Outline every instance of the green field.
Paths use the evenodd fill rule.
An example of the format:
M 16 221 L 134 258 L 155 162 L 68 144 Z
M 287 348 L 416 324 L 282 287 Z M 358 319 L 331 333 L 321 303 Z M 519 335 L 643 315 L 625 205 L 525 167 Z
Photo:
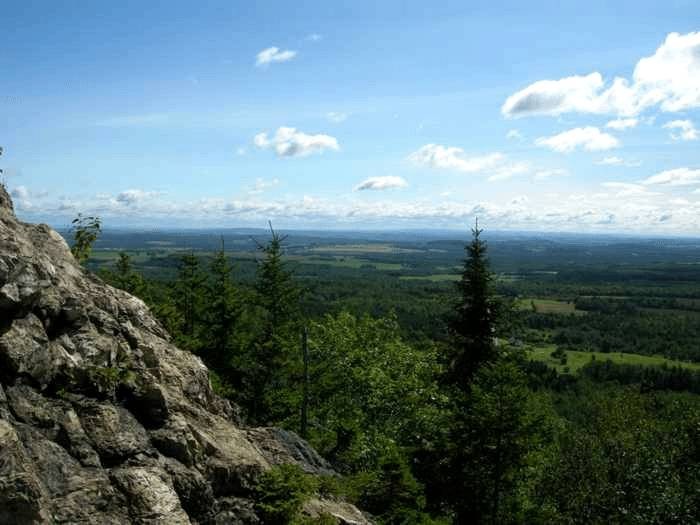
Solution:
M 564 372 L 566 368 L 573 373 L 592 360 L 593 356 L 598 360 L 603 362 L 609 360 L 618 364 L 626 364 L 648 366 L 660 366 L 664 364 L 671 366 L 679 366 L 690 369 L 696 370 L 700 370 L 700 364 L 672 360 L 659 356 L 648 356 L 626 353 L 610 353 L 596 352 L 566 351 L 567 364 L 562 364 L 559 359 L 551 357 L 551 353 L 556 349 L 556 345 L 548 345 L 530 349 L 529 354 L 532 360 L 541 361 L 555 369 L 559 372 Z
M 400 279 L 402 280 L 421 281 L 442 282 L 453 281 L 457 281 L 461 276 L 457 274 L 431 274 L 433 275 L 417 276 L 401 276 Z
M 422 250 L 410 248 L 400 248 L 390 244 L 384 244 L 372 243 L 370 244 L 336 245 L 316 246 L 308 249 L 309 252 L 322 253 L 345 253 L 360 254 L 367 253 L 388 254 L 411 253 L 421 253 Z
M 548 299 L 528 298 L 524 298 L 517 301 L 516 306 L 521 310 L 535 311 L 536 313 L 555 314 L 575 314 L 579 315 L 584 314 L 584 312 L 576 309 L 575 304 L 572 302 Z

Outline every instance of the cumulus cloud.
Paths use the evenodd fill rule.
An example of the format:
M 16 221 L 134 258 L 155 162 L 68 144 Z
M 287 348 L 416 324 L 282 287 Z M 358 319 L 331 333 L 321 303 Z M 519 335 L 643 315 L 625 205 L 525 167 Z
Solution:
M 286 62 L 293 59 L 297 54 L 297 52 L 292 50 L 281 50 L 280 48 L 272 46 L 261 51 L 256 55 L 256 66 L 260 67 L 268 65 L 272 63 L 277 63 Z
M 682 140 L 683 141 L 690 141 L 698 139 L 698 132 L 691 120 L 674 120 L 663 125 L 663 128 L 671 130 L 670 135 L 671 138 L 676 141 Z M 673 130 L 679 130 L 676 132 Z
M 603 182 L 602 186 L 616 191 L 615 196 L 618 197 L 632 197 L 645 196 L 649 197 L 657 194 L 649 191 L 648 187 L 640 184 L 621 182 Z
M 349 113 L 339 112 L 330 112 L 326 113 L 326 115 L 327 120 L 334 123 L 339 123 L 345 121 L 349 117 Z
M 500 153 L 494 153 L 482 156 L 478 156 L 468 157 L 462 148 L 444 146 L 436 144 L 428 144 L 423 146 L 416 151 L 409 155 L 408 160 L 417 165 L 443 169 L 449 169 L 459 171 L 466 173 L 475 173 L 484 171 L 495 168 L 505 160 L 505 156 Z
M 119 193 L 114 199 L 119 203 L 128 206 L 136 205 L 150 198 L 160 195 L 160 192 L 151 192 L 138 189 L 129 189 Z
M 20 199 L 25 200 L 29 198 L 29 191 L 25 186 L 21 185 L 16 187 L 12 190 L 10 192 L 11 197 L 15 199 Z
M 431 168 L 452 170 L 467 173 L 479 173 L 489 175 L 487 181 L 492 182 L 508 179 L 516 175 L 520 175 L 530 171 L 530 165 L 525 162 L 515 162 L 510 160 L 503 154 L 498 152 L 477 156 L 467 156 L 463 149 L 435 144 L 426 144 L 408 156 L 408 160 L 418 166 L 422 166 Z
M 509 96 L 501 108 L 502 114 L 507 117 L 515 117 L 533 115 L 558 115 L 569 112 L 600 114 L 615 114 L 631 117 L 650 107 L 659 106 L 662 111 L 675 112 L 700 107 L 700 31 L 684 34 L 670 33 L 652 56 L 642 58 L 637 62 L 631 79 L 618 77 L 607 84 L 600 73 L 594 72 L 587 75 L 577 75 L 555 80 L 540 80 Z
M 407 183 L 403 178 L 396 176 L 381 176 L 377 177 L 371 177 L 366 179 L 354 188 L 355 191 L 374 190 L 384 190 L 402 188 L 406 187 Z
M 318 33 L 312 33 L 307 35 L 305 39 L 312 42 L 317 42 L 323 39 L 323 35 L 322 35 Z
M 588 126 L 576 128 L 548 137 L 541 137 L 535 140 L 535 145 L 546 147 L 555 151 L 563 153 L 569 153 L 581 148 L 587 151 L 601 151 L 616 148 L 620 146 L 618 139 L 611 135 L 600 131 L 597 127 Z
M 268 136 L 267 132 L 258 133 L 254 138 L 254 143 L 256 147 L 263 149 L 273 148 L 277 155 L 281 157 L 302 157 L 310 155 L 314 153 L 321 153 L 326 150 L 337 151 L 340 149 L 337 139 L 331 136 L 324 134 L 318 134 L 312 135 L 304 133 L 292 127 L 280 127 L 272 137 Z
M 507 139 L 512 140 L 521 140 L 524 138 L 523 137 L 519 130 L 515 129 L 512 129 L 507 132 L 506 137 Z
M 648 185 L 684 186 L 700 184 L 700 169 L 694 169 L 685 167 L 662 171 L 641 181 L 641 184 Z
M 608 156 L 595 162 L 597 165 L 610 166 L 638 167 L 642 165 L 640 161 L 629 161 L 619 157 L 615 156 Z
M 637 126 L 640 120 L 636 118 L 622 118 L 620 119 L 615 119 L 608 122 L 605 127 L 619 131 L 633 128 Z
M 275 178 L 271 180 L 266 180 L 262 178 L 257 178 L 252 188 L 248 190 L 248 194 L 253 195 L 257 195 L 263 193 L 279 184 L 279 179 Z

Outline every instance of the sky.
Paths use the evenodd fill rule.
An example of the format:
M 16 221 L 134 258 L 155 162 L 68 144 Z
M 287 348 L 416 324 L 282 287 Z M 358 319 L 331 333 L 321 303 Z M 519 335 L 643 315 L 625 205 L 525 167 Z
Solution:
M 139 1 L 3 1 L 0 37 L 0 164 L 20 218 L 64 227 L 79 213 L 100 215 L 106 227 L 263 227 L 270 220 L 281 228 L 376 229 L 465 229 L 478 219 L 486 229 L 508 230 L 700 235 L 700 4 L 697 0 L 552 2 L 377 1 L 143 2 Z

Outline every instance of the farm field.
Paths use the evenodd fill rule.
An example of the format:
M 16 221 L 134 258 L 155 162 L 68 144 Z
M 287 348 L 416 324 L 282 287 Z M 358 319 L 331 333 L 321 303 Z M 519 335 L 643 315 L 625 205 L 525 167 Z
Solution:
M 551 356 L 552 352 L 556 350 L 556 345 L 548 345 L 530 349 L 528 352 L 531 359 L 542 362 L 555 369 L 559 372 L 566 372 L 575 373 L 583 366 L 592 360 L 605 361 L 609 360 L 617 364 L 639 365 L 646 366 L 678 366 L 694 370 L 700 370 L 700 363 L 693 363 L 668 359 L 661 356 L 646 356 L 628 353 L 621 353 L 615 352 L 607 353 L 601 352 L 565 351 L 566 359 L 566 364 L 562 363 L 561 359 Z

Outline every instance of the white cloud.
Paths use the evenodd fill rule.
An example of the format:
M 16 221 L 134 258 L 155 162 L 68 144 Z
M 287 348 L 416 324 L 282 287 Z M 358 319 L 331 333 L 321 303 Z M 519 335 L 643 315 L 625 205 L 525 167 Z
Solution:
M 519 130 L 515 129 L 512 129 L 507 132 L 506 137 L 507 139 L 512 140 L 521 140 L 524 138 L 523 137 Z
M 21 185 L 14 188 L 10 193 L 12 198 L 17 199 L 25 200 L 29 198 L 29 191 L 25 186 Z
M 637 62 L 631 80 L 618 77 L 607 85 L 598 71 L 584 76 L 572 76 L 556 80 L 539 80 L 507 98 L 501 109 L 502 114 L 507 117 L 515 117 L 533 115 L 558 115 L 569 112 L 601 114 L 616 114 L 624 116 L 635 116 L 645 109 L 658 105 L 665 112 L 675 112 L 700 107 L 700 31 L 684 34 L 670 33 L 652 56 L 642 58 Z
M 488 229 L 507 229 L 553 231 L 592 231 L 655 233 L 685 233 L 696 235 L 700 228 L 700 200 L 688 203 L 670 198 L 667 193 L 654 192 L 646 184 L 625 182 L 604 184 L 603 192 L 565 193 L 532 194 L 486 201 L 478 200 L 431 198 L 427 196 L 403 200 L 384 198 L 380 200 L 346 197 L 330 200 L 308 195 L 278 199 L 261 199 L 247 194 L 232 200 L 216 197 L 189 200 L 169 199 L 164 197 L 146 199 L 138 206 L 127 206 L 110 195 L 78 196 L 46 200 L 27 208 L 16 207 L 23 219 L 48 221 L 64 225 L 78 212 L 100 215 L 109 225 L 168 226 L 263 226 L 269 219 L 285 227 L 319 227 L 333 224 L 339 228 L 374 227 L 386 228 L 389 223 L 397 227 L 464 228 L 471 225 L 476 215 Z
M 616 182 L 605 182 L 601 185 L 606 188 L 616 190 L 615 197 L 639 197 L 643 196 L 645 197 L 657 195 L 658 194 L 650 192 L 646 186 L 634 183 Z
M 159 192 L 152 192 L 146 191 L 139 189 L 131 189 L 120 192 L 114 199 L 119 203 L 128 206 L 136 205 L 140 203 L 145 200 L 155 197 L 162 194 Z
M 336 123 L 340 123 L 344 121 L 349 117 L 349 113 L 337 112 L 330 112 L 326 113 L 326 118 L 331 122 Z
M 242 156 L 246 155 L 247 151 L 245 147 L 238 147 L 236 150 L 236 155 L 241 156 Z
M 674 140 L 690 141 L 698 139 L 698 132 L 691 120 L 674 120 L 663 125 L 663 128 L 671 130 L 670 137 Z M 674 133 L 673 130 L 679 130 L 679 133 Z
M 323 39 L 323 35 L 322 35 L 318 33 L 312 33 L 308 35 L 307 35 L 305 39 L 312 42 L 317 42 Z
M 271 180 L 266 180 L 262 178 L 257 178 L 253 187 L 249 191 L 248 189 L 248 194 L 255 195 L 263 193 L 267 190 L 273 188 L 279 184 L 279 179 L 275 178 Z
M 602 132 L 596 127 L 589 126 L 585 127 L 575 128 L 550 137 L 541 137 L 535 140 L 535 144 L 539 146 L 547 147 L 555 151 L 563 153 L 571 153 L 579 147 L 587 151 L 600 151 L 607 150 L 619 147 L 620 143 L 615 137 L 609 134 Z
M 286 62 L 294 58 L 297 54 L 297 52 L 292 50 L 281 50 L 280 48 L 272 46 L 261 51 L 256 55 L 256 65 L 259 67 L 268 65 L 272 63 L 277 63 Z
M 340 149 L 337 139 L 331 136 L 324 134 L 320 134 L 310 135 L 297 130 L 291 127 L 279 127 L 273 137 L 269 137 L 266 132 L 257 134 L 254 138 L 254 145 L 262 149 L 273 148 L 279 157 L 303 157 L 315 153 L 321 153 L 326 150 L 338 151 Z
M 490 182 L 495 182 L 509 179 L 515 176 L 524 174 L 529 172 L 531 168 L 529 164 L 525 162 L 512 162 L 496 168 L 494 173 L 486 179 Z
M 416 151 L 409 155 L 408 160 L 417 165 L 443 169 L 450 169 L 467 173 L 475 173 L 484 171 L 495 168 L 505 160 L 505 156 L 500 153 L 494 153 L 482 156 L 467 157 L 463 149 L 456 147 L 451 147 L 434 144 L 428 144 L 423 146 Z
M 615 156 L 609 156 L 604 158 L 596 161 L 596 165 L 611 166 L 638 167 L 642 165 L 640 161 L 631 161 Z
M 554 169 L 540 170 L 534 174 L 534 180 L 544 180 L 557 177 L 569 176 L 569 172 L 567 170 L 559 168 Z
M 606 157 L 596 162 L 596 164 L 601 165 L 623 165 L 625 161 L 621 158 L 616 156 L 609 156 L 611 157 Z
M 402 188 L 406 187 L 407 183 L 403 178 L 396 176 L 381 176 L 377 177 L 371 177 L 366 179 L 354 188 L 355 191 L 372 190 L 384 190 Z
M 656 185 L 679 186 L 693 185 L 700 184 L 700 169 L 695 169 L 684 167 L 668 170 L 666 170 L 641 181 L 641 184 L 648 185 Z
M 622 118 L 609 121 L 605 127 L 619 131 L 633 128 L 637 126 L 640 120 L 636 118 Z
M 426 144 L 408 156 L 408 160 L 418 166 L 423 166 L 431 168 L 452 170 L 467 173 L 479 173 L 489 175 L 487 181 L 492 182 L 509 179 L 514 176 L 530 172 L 530 165 L 525 162 L 517 162 L 511 161 L 503 154 L 498 152 L 479 156 L 467 156 L 462 148 L 445 146 L 434 144 Z

